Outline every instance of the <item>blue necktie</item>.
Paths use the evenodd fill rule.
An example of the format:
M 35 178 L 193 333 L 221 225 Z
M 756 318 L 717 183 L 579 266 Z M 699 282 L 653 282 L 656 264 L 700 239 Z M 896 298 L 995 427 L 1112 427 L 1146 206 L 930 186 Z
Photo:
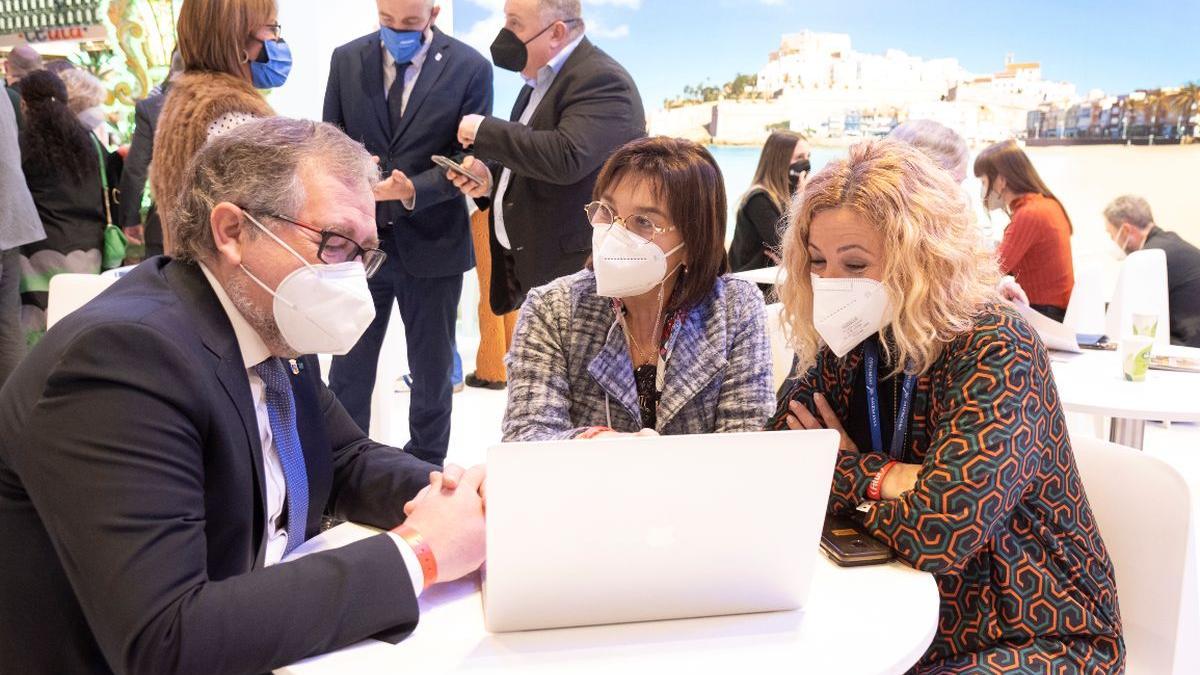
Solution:
M 411 62 L 395 63 L 396 77 L 388 92 L 388 105 L 392 130 L 393 135 L 399 131 L 402 124 L 404 112 L 403 95 L 405 84 L 405 74 Z
M 307 477 L 303 452 L 298 433 L 294 398 L 288 375 L 281 361 L 277 358 L 270 358 L 253 368 L 263 381 L 269 420 L 274 442 L 284 474 L 287 496 L 287 540 L 285 555 L 301 544 L 305 539 L 308 505 L 308 492 Z

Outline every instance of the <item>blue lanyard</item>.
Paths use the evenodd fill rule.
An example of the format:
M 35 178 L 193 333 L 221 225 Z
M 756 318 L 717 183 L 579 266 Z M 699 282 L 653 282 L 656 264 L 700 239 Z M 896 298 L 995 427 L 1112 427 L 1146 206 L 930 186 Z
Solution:
M 879 357 L 877 344 L 873 339 L 869 339 L 864 346 L 864 367 L 866 378 L 867 399 L 873 451 L 879 453 L 883 451 L 881 415 L 878 394 L 878 365 Z M 903 382 L 903 391 L 899 408 L 896 412 L 895 425 L 890 451 L 891 458 L 897 460 L 902 458 L 904 449 L 903 445 L 916 379 L 916 374 L 905 374 Z

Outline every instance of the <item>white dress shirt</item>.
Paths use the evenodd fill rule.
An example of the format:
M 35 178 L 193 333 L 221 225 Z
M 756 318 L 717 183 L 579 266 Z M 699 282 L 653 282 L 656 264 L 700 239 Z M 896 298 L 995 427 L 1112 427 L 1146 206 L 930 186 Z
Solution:
M 263 457 L 266 522 L 266 550 L 264 556 L 264 566 L 271 566 L 282 561 L 289 537 L 284 522 L 286 515 L 286 482 L 281 462 L 271 429 L 265 397 L 265 386 L 254 367 L 272 356 L 270 350 L 257 332 L 242 315 L 208 268 L 203 264 L 199 264 L 230 321 L 245 365 L 256 416 Z M 405 540 L 397 535 L 389 532 L 403 559 L 416 593 L 419 597 L 424 584 L 423 572 L 415 553 Z
M 565 62 L 582 41 L 584 35 L 583 34 L 565 46 L 562 50 L 537 72 L 535 79 L 523 78 L 527 85 L 534 88 L 519 120 L 520 124 L 527 125 Z M 497 240 L 506 250 L 512 248 L 505 226 L 503 210 L 503 198 L 510 183 L 512 174 L 511 170 L 506 167 L 502 170 L 495 196 L 493 201 L 495 232 Z
M 401 115 L 405 112 L 410 98 L 431 45 L 433 34 L 431 28 L 427 28 L 423 34 L 423 42 L 404 73 L 404 82 L 401 109 Z M 397 76 L 397 62 L 381 40 L 380 44 L 383 54 L 384 94 L 387 99 Z M 415 202 L 416 194 L 412 198 L 406 201 L 402 201 L 403 206 L 410 211 L 415 209 Z

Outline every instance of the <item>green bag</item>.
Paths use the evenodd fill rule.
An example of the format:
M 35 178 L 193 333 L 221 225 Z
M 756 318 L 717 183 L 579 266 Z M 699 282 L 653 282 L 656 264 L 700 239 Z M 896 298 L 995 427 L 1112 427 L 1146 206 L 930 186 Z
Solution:
M 104 229 L 104 246 L 102 254 L 102 269 L 107 270 L 122 266 L 126 257 L 128 241 L 122 229 L 109 222 Z
M 111 202 L 112 198 L 107 176 L 106 162 L 103 150 L 98 139 L 91 133 L 92 141 L 97 151 L 105 210 L 106 224 L 103 235 L 102 270 L 108 270 L 122 266 L 126 257 L 128 241 L 122 229 L 113 223 Z

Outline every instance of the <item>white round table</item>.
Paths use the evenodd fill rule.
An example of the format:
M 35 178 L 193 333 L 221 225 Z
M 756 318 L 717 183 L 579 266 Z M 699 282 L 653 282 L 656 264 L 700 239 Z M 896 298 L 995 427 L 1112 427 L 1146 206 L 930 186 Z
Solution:
M 421 622 L 413 635 L 395 646 L 372 640 L 275 671 L 287 675 L 340 675 L 344 673 L 439 673 L 463 670 L 512 673 L 720 673 L 904 673 L 925 653 L 936 632 L 940 597 L 933 577 L 900 564 L 840 569 L 819 553 L 808 603 L 804 610 L 797 611 L 496 634 L 485 631 L 477 576 L 432 588 L 420 598 Z
M 1200 374 L 1196 373 L 1150 370 L 1144 382 L 1128 382 L 1123 377 L 1119 353 L 1115 351 L 1086 351 L 1080 355 L 1057 352 L 1051 354 L 1053 372 L 1064 409 L 1073 412 L 1111 417 L 1110 441 L 1140 449 L 1143 445 L 1145 421 L 1200 422 Z

